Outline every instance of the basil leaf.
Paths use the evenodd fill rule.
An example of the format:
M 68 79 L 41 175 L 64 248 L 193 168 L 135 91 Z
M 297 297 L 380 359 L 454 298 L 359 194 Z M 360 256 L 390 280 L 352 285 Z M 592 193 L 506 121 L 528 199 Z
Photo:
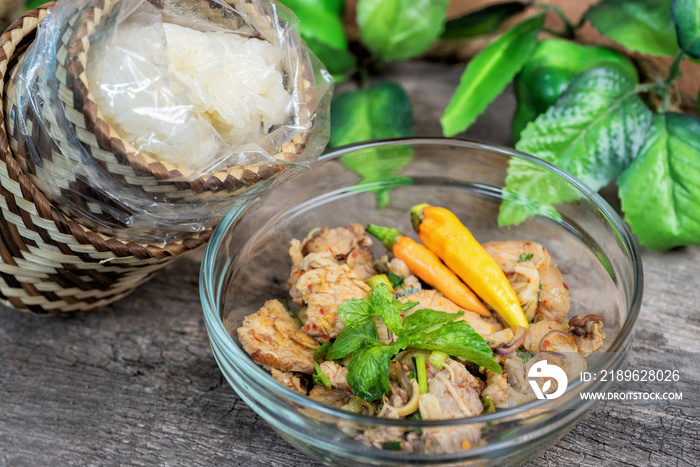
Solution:
M 587 11 L 584 17 L 590 21 L 594 27 L 604 35 L 612 39 L 633 51 L 652 55 L 673 56 L 677 55 L 679 51 L 671 15 L 671 0 L 602 0 Z
M 346 327 L 360 328 L 373 321 L 376 315 L 372 309 L 369 300 L 365 299 L 349 299 L 342 303 L 338 308 L 339 316 Z
M 524 129 L 516 146 L 518 150 L 534 155 L 567 171 L 580 179 L 596 191 L 605 186 L 622 172 L 636 156 L 646 137 L 651 121 L 651 112 L 635 93 L 633 84 L 619 71 L 606 68 L 595 68 L 577 75 L 559 100 Z M 517 224 L 532 214 L 542 212 L 541 208 L 574 199 L 579 195 L 572 189 L 566 186 L 561 178 L 541 169 L 527 161 L 514 159 L 509 166 L 505 189 L 512 195 L 504 200 L 499 215 L 499 225 Z
M 331 347 L 326 354 L 326 359 L 331 360 L 340 359 L 357 350 L 361 345 L 367 341 L 377 341 L 379 337 L 376 326 L 375 321 L 370 321 L 365 326 L 357 328 L 346 326 L 340 333 Z
M 619 193 L 626 219 L 642 244 L 653 250 L 661 250 L 678 246 L 700 243 L 700 119 L 676 113 L 655 115 L 649 135 L 637 158 L 618 179 Z
M 358 0 L 357 5 L 357 15 L 356 20 L 359 27 L 360 38 L 366 47 L 384 61 L 390 61 L 414 58 L 424 53 L 440 35 L 444 27 L 445 18 L 448 0 Z
M 428 309 L 420 309 L 407 316 L 404 323 L 402 334 L 408 336 L 417 332 L 421 332 L 430 328 L 433 326 L 440 325 L 452 321 L 464 315 L 463 311 L 456 313 L 450 313 Z
M 500 374 L 502 371 L 500 366 L 493 357 L 492 351 L 488 346 L 485 340 L 465 321 L 450 321 L 440 326 L 436 326 L 407 337 L 409 346 L 427 350 L 439 350 L 452 356 L 461 357 Z
M 484 8 L 447 21 L 441 38 L 450 39 L 465 39 L 496 32 L 508 19 L 524 11 L 527 7 L 526 3 L 516 2 L 506 2 L 488 6 Z
M 343 93 L 336 98 L 331 107 L 331 129 L 330 146 L 334 147 L 374 139 L 404 136 L 411 136 L 413 123 L 411 103 L 407 94 L 401 86 L 395 83 L 386 81 L 378 83 L 366 90 L 359 90 Z M 347 167 L 360 175 L 366 184 L 379 184 L 378 188 L 370 190 L 377 193 L 379 208 L 388 205 L 388 192 L 392 186 L 410 184 L 410 179 L 394 175 L 413 158 L 414 151 L 411 145 L 390 147 L 382 146 L 355 151 L 341 158 L 341 162 Z
M 381 398 L 382 395 L 391 391 L 389 383 L 389 370 L 391 358 L 397 351 L 394 346 L 388 346 L 382 343 L 366 341 L 356 350 L 348 367 L 348 371 L 347 382 L 354 394 L 366 401 L 373 401 Z
M 403 321 L 400 315 L 400 307 L 402 308 L 404 304 L 395 299 L 388 285 L 384 283 L 378 283 L 372 293 L 369 300 L 371 307 L 380 318 L 390 331 L 396 334 L 400 332 L 403 326 Z
M 691 57 L 700 58 L 700 0 L 674 0 L 672 4 L 671 11 L 672 17 L 676 28 L 676 32 L 680 48 Z
M 453 136 L 467 129 L 485 109 L 491 101 L 501 93 L 522 67 L 534 49 L 537 43 L 537 36 L 544 24 L 544 15 L 540 14 L 518 24 L 497 39 L 471 59 L 462 75 L 460 83 L 455 92 L 441 119 L 444 136 Z

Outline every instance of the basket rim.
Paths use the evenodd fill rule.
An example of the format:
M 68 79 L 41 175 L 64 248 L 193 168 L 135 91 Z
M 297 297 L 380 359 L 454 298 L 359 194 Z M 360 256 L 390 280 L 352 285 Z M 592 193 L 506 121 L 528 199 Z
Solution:
M 8 176 L 2 175 L 20 186 L 22 197 L 34 205 L 39 216 L 53 224 L 58 232 L 74 237 L 79 244 L 91 245 L 98 251 L 114 253 L 116 257 L 123 258 L 131 256 L 141 259 L 160 259 L 181 254 L 205 244 L 211 236 L 212 229 L 166 244 L 145 243 L 122 241 L 110 236 L 96 232 L 83 226 L 64 214 L 32 183 L 27 175 L 22 171 L 9 146 L 9 140 L 6 131 L 4 107 L 0 105 L 0 163 L 6 166 Z M 8 64 L 15 56 L 14 51 L 29 35 L 34 34 L 39 23 L 46 17 L 47 11 L 56 2 L 49 2 L 35 9 L 27 11 L 11 24 L 0 36 L 0 98 L 4 96 L 6 78 L 9 71 Z
M 89 38 L 97 32 L 100 23 L 86 24 L 96 17 L 101 21 L 109 15 L 109 11 L 123 0 L 108 1 L 104 0 L 98 5 L 92 4 L 81 10 L 76 11 L 73 17 L 78 17 L 67 45 L 67 53 L 64 61 L 66 70 L 71 73 L 75 85 L 83 87 L 86 91 L 82 97 L 86 103 L 77 109 L 84 117 L 100 145 L 104 142 L 110 146 L 100 148 L 113 153 L 122 153 L 131 167 L 158 180 L 169 181 L 175 179 L 192 187 L 197 192 L 214 190 L 218 191 L 223 183 L 237 189 L 241 184 L 229 180 L 239 178 L 233 174 L 251 170 L 257 171 L 272 170 L 274 174 L 287 168 L 285 162 L 293 163 L 304 148 L 316 123 L 315 115 L 309 115 L 309 127 L 284 145 L 279 152 L 273 155 L 273 160 L 254 165 L 237 164 L 223 169 L 200 173 L 157 158 L 145 151 L 139 151 L 127 140 L 120 136 L 104 117 L 95 100 L 87 80 L 86 64 L 82 63 L 81 54 L 87 56 L 90 46 Z M 294 40 L 300 43 L 302 39 L 293 33 Z M 292 83 L 287 90 L 292 90 L 297 87 Z M 202 3 L 211 3 L 206 0 L 198 0 Z M 72 92 L 77 92 L 68 85 Z M 307 103 L 312 101 L 310 96 Z

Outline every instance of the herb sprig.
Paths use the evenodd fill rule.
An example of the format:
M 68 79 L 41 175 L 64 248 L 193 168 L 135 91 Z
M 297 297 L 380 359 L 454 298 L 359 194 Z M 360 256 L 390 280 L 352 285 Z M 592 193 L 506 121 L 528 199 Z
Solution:
M 409 347 L 427 350 L 440 350 L 450 355 L 463 358 L 500 374 L 502 367 L 494 360 L 492 352 L 483 338 L 465 321 L 457 320 L 465 312 L 449 313 L 428 309 L 420 309 L 402 319 L 403 313 L 416 307 L 419 303 L 411 302 L 403 303 L 395 298 L 387 285 L 381 283 L 373 291 L 369 299 L 352 299 L 343 303 L 338 310 L 345 327 L 326 354 L 327 359 L 343 358 L 352 353 L 348 369 L 347 382 L 355 395 L 367 401 L 372 401 L 391 391 L 389 383 L 389 366 L 394 355 Z M 397 338 L 393 344 L 380 343 L 375 322 L 377 316 Z

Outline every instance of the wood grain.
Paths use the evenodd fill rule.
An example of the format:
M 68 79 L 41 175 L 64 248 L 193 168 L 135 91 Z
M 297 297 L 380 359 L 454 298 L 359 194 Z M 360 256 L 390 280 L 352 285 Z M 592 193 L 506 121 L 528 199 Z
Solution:
M 76 465 L 195 466 L 313 466 L 318 465 L 284 442 L 243 403 L 223 379 L 212 356 L 204 326 L 198 292 L 199 252 L 195 252 L 169 267 L 129 297 L 103 311 L 71 318 L 42 318 L 2 308 L 0 316 L 0 467 Z M 663 253 L 643 252 L 645 293 L 629 365 L 630 369 L 678 369 L 682 379 L 664 389 L 683 392 L 683 401 L 602 402 L 565 437 L 541 455 L 527 463 L 527 467 L 564 465 L 601 466 L 700 466 L 700 417 L 697 391 L 700 375 L 698 336 L 700 332 L 700 248 L 692 247 Z M 386 77 L 400 81 L 407 88 L 414 104 L 416 134 L 440 135 L 439 117 L 459 79 L 460 68 L 426 63 L 393 65 Z M 503 144 L 511 144 L 507 128 L 514 105 L 514 97 L 508 89 L 468 132 L 467 136 Z

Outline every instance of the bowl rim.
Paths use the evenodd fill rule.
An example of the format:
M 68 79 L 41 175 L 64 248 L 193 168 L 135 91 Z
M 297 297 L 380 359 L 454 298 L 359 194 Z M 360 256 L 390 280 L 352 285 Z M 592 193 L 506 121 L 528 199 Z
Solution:
M 212 305 L 217 303 L 222 281 L 217 284 L 209 280 L 217 254 L 230 227 L 246 209 L 245 205 L 236 207 L 224 217 L 215 230 L 205 249 L 200 270 L 200 296 L 207 326 L 210 340 L 215 338 L 224 345 L 223 352 L 236 357 L 236 367 L 279 398 L 283 398 L 289 406 L 296 405 L 347 421 L 387 427 L 409 427 L 422 428 L 462 426 L 466 424 L 512 420 L 520 414 L 534 409 L 545 411 L 557 408 L 558 403 L 587 384 L 578 379 L 569 384 L 564 394 L 558 399 L 535 400 L 514 407 L 472 417 L 446 420 L 396 420 L 357 414 L 315 401 L 280 384 L 272 378 L 270 374 L 252 360 L 245 351 L 237 345 L 226 329 L 217 309 Z M 632 264 L 632 293 L 627 316 L 610 347 L 605 352 L 606 358 L 601 358 L 588 372 L 597 373 L 613 364 L 618 353 L 626 351 L 640 311 L 643 292 L 643 269 L 637 240 L 615 210 L 596 192 L 571 174 L 541 159 L 505 146 L 466 138 L 424 137 L 398 137 L 365 141 L 334 148 L 319 157 L 317 164 L 334 160 L 345 154 L 364 149 L 391 145 L 456 146 L 460 148 L 486 150 L 497 155 L 524 159 L 542 167 L 562 177 L 593 202 L 614 229 L 621 245 Z M 227 258 L 226 269 L 231 260 Z M 474 452 L 482 448 L 470 450 Z

